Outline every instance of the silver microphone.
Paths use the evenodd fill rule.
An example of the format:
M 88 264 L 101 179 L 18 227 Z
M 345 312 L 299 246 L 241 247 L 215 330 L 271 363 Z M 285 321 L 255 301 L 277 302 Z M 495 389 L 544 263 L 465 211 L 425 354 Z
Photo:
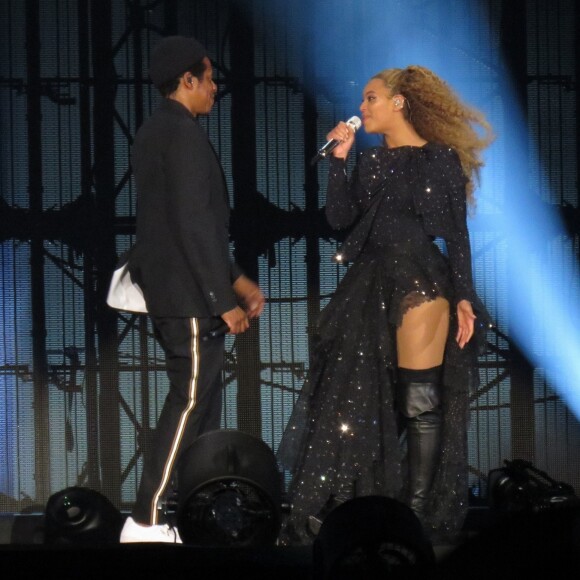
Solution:
M 333 139 L 329 141 L 319 149 L 316 155 L 312 158 L 311 165 L 316 164 L 320 159 L 325 158 L 342 142 L 339 140 Z M 356 116 L 353 116 L 345 122 L 352 129 L 354 133 L 360 128 L 362 123 L 360 118 Z

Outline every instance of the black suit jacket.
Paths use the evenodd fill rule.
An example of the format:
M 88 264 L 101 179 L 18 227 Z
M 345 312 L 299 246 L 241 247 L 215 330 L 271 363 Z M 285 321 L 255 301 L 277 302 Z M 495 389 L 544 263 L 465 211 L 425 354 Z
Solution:
M 164 98 L 162 103 L 137 132 L 132 149 L 131 160 L 137 192 L 136 243 L 129 256 L 129 267 L 132 277 L 142 288 L 149 313 L 155 316 L 180 317 L 203 317 L 220 315 L 236 306 L 237 301 L 231 284 L 242 272 L 230 259 L 229 244 L 229 223 L 230 211 L 227 189 L 221 165 L 207 136 L 197 119 L 179 102 Z

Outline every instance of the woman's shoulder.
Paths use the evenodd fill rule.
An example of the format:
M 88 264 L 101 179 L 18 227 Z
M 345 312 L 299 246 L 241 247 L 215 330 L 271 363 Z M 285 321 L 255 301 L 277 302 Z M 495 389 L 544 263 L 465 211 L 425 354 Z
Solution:
M 433 154 L 448 158 L 453 157 L 457 157 L 457 152 L 454 147 L 448 144 L 430 141 L 422 148 Z
M 426 156 L 426 167 L 425 171 L 429 173 L 433 179 L 443 182 L 447 182 L 450 180 L 460 186 L 464 185 L 467 179 L 462 167 L 458 152 L 450 145 L 443 143 L 430 142 L 425 146 Z
M 455 148 L 448 144 L 429 142 L 424 148 L 426 154 L 425 156 L 429 166 L 436 167 L 441 174 L 446 176 L 453 175 L 463 175 L 461 161 L 459 155 Z
M 427 154 L 427 158 L 434 163 L 441 165 L 448 165 L 455 166 L 460 165 L 460 158 L 456 149 L 448 144 L 433 142 L 429 142 L 423 148 Z

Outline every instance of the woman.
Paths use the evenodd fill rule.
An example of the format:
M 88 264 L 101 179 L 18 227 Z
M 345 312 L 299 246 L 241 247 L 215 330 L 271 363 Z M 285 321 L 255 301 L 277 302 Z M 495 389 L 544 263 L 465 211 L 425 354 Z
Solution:
M 473 192 L 483 163 L 479 154 L 492 140 L 490 128 L 482 114 L 462 102 L 445 82 L 423 66 L 381 71 L 366 84 L 360 109 L 366 133 L 382 134 L 383 143 L 361 154 L 349 179 L 345 160 L 354 142 L 354 131 L 342 121 L 326 137 L 340 141 L 330 160 L 326 215 L 331 227 L 349 232 L 336 259 L 349 266 L 330 303 L 322 310 L 314 336 L 309 375 L 289 421 L 278 454 L 280 462 L 293 475 L 288 491 L 292 509 L 282 541 L 312 542 L 325 511 L 354 496 L 385 495 L 404 501 L 415 511 L 429 533 L 453 534 L 460 531 L 467 509 L 467 446 L 468 394 L 477 382 L 477 357 L 483 347 L 490 320 L 473 287 L 469 236 L 466 221 L 468 207 L 474 207 Z M 473 126 L 484 129 L 481 136 Z

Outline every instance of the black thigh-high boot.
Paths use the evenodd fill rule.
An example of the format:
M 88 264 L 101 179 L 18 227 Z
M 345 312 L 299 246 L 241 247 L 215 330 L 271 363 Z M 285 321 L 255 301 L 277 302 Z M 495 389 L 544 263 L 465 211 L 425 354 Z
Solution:
M 424 516 L 440 454 L 441 410 L 440 385 L 441 366 L 423 370 L 398 369 L 397 386 L 397 403 L 399 411 L 405 418 L 407 434 L 408 494 L 408 504 L 423 522 Z

